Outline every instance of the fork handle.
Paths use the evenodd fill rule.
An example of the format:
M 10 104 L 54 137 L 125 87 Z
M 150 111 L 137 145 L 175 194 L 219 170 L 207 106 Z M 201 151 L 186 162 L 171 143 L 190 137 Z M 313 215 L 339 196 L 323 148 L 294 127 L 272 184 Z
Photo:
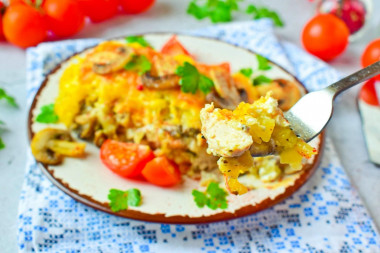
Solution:
M 379 74 L 380 74 L 380 61 L 377 62 L 350 75 L 336 82 L 325 88 L 325 90 L 328 90 L 332 94 L 334 98 L 342 92 L 351 87 L 358 84 L 363 82 Z

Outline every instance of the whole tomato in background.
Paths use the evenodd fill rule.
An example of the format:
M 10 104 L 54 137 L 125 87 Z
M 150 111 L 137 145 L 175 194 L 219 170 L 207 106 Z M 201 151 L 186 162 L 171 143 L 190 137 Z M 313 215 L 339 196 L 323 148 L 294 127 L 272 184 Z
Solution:
M 307 51 L 323 60 L 328 61 L 333 59 L 342 53 L 343 53 L 347 46 L 350 33 L 346 25 L 343 21 L 332 14 L 318 14 L 309 21 L 305 26 L 302 32 L 302 42 L 304 47 Z
M 93 22 L 101 22 L 110 18 L 116 15 L 118 11 L 119 5 L 119 0 L 76 0 L 79 4 L 81 11 Z
M 373 77 L 372 79 L 368 80 L 362 87 L 359 93 L 359 98 L 368 104 L 375 106 L 379 106 L 379 102 L 375 86 L 376 85 L 376 81 Z
M 124 12 L 128 14 L 136 14 L 141 13 L 148 10 L 151 6 L 152 7 L 155 1 L 156 0 L 119 0 L 119 2 Z
M 3 18 L 3 24 L 4 34 L 6 39 L 13 44 L 23 48 L 34 46 L 43 41 L 47 38 L 47 28 L 43 14 L 36 9 L 31 6 L 25 4 L 17 3 L 9 6 L 6 11 Z
M 5 7 L 3 3 L 1 1 L 0 4 L 0 40 L 2 40 L 6 37 L 4 37 L 3 28 L 3 23 L 2 21 L 3 15 L 5 11 Z
M 380 38 L 369 43 L 365 49 L 362 55 L 361 60 L 362 66 L 365 67 L 370 65 L 378 61 L 380 61 Z M 374 77 L 375 79 L 380 81 L 380 75 L 376 75 L 378 76 Z
M 47 22 L 49 25 L 49 29 L 58 37 L 68 37 L 73 35 L 79 32 L 83 28 L 85 20 L 85 16 L 81 10 L 77 1 L 71 0 L 45 0 L 42 5 L 43 10 L 47 16 Z

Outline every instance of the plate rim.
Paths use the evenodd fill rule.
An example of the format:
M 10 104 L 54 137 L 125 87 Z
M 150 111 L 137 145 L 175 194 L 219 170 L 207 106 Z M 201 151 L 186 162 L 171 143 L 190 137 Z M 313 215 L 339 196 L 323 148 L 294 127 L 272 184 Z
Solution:
M 36 161 L 38 166 L 46 177 L 57 187 L 71 198 L 93 209 L 124 218 L 147 222 L 173 224 L 200 224 L 224 221 L 238 218 L 253 214 L 271 207 L 291 196 L 308 181 L 318 167 L 323 156 L 325 141 L 325 130 L 317 138 L 321 139 L 318 145 L 319 151 L 311 164 L 306 164 L 300 177 L 294 181 L 294 184 L 286 188 L 284 192 L 272 199 L 269 197 L 254 206 L 250 205 L 239 208 L 232 213 L 225 211 L 207 216 L 193 217 L 186 215 L 165 216 L 163 213 L 151 214 L 129 209 L 116 212 L 112 211 L 107 203 L 98 201 L 87 195 L 80 193 L 58 178 L 54 177 L 54 171 L 50 170 L 47 165 Z M 65 59 L 59 62 L 49 73 L 45 75 L 44 79 L 33 98 L 28 111 L 27 126 L 29 146 L 34 134 L 32 130 L 33 112 L 37 103 L 38 98 L 46 85 L 50 76 L 60 69 L 62 65 L 74 56 L 82 53 L 89 49 L 94 47 L 98 44 L 86 48 L 69 56 Z M 146 32 L 104 39 L 99 42 L 122 39 L 128 36 L 165 35 L 177 35 L 214 41 L 238 48 L 244 50 L 250 54 L 258 54 L 253 50 L 246 48 L 212 37 L 192 35 L 176 32 Z M 295 79 L 305 91 L 305 94 L 309 92 L 300 80 L 282 66 L 268 59 L 268 61 L 275 65 Z

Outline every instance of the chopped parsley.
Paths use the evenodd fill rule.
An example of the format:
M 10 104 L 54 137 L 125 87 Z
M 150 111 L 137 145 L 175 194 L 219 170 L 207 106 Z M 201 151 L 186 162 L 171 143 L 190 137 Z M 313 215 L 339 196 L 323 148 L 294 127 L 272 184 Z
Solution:
M 223 209 L 227 209 L 228 205 L 226 198 L 228 194 L 225 190 L 219 187 L 218 183 L 214 182 L 211 182 L 208 186 L 205 192 L 202 192 L 194 189 L 192 192 L 193 197 L 195 202 L 198 207 L 202 208 L 205 206 L 209 207 L 210 209 L 215 210 L 218 208 Z
M 152 66 L 151 62 L 150 62 L 146 56 L 142 55 L 134 55 L 131 60 L 126 64 L 124 68 L 127 70 L 138 72 L 139 75 L 141 75 L 151 70 Z
M 190 93 L 194 94 L 196 93 L 198 89 L 204 94 L 208 94 L 214 86 L 214 84 L 212 80 L 199 72 L 195 66 L 187 62 L 185 62 L 183 66 L 178 66 L 176 70 L 176 74 L 181 77 L 179 83 L 181 87 L 181 91 L 185 93 Z
M 224 22 L 228 22 L 232 20 L 232 15 L 233 11 L 237 11 L 239 9 L 238 2 L 242 0 L 211 0 L 203 1 L 202 0 L 203 4 L 199 4 L 199 0 L 192 0 L 189 4 L 187 9 L 187 13 L 191 15 L 200 20 L 209 17 L 213 23 Z
M 115 212 L 128 209 L 128 206 L 137 206 L 141 205 L 141 192 L 137 189 L 133 188 L 126 191 L 124 191 L 116 189 L 112 189 L 109 191 L 108 198 L 110 201 L 109 205 L 112 211 Z
M 14 98 L 14 97 L 11 96 L 6 93 L 4 89 L 0 88 L 0 100 L 3 99 L 5 99 L 9 105 L 13 106 L 14 107 L 18 107 L 18 106 Z
M 0 136 L 0 150 L 5 148 L 5 144 Z
M 152 48 L 152 47 L 149 42 L 147 42 L 143 36 L 129 36 L 125 38 L 128 44 L 129 43 L 137 43 L 144 47 L 148 47 Z
M 48 104 L 50 105 L 45 105 L 41 107 L 41 111 L 39 115 L 36 117 L 36 121 L 40 123 L 54 123 L 58 122 L 58 117 L 55 113 L 54 108 L 54 104 Z
M 253 72 L 252 68 L 241 68 L 239 72 L 248 78 L 250 78 L 253 73 Z
M 258 7 L 254 5 L 250 4 L 252 5 L 249 5 L 246 11 L 249 14 L 253 14 L 253 19 L 257 20 L 258 19 L 264 18 L 268 18 L 272 19 L 275 26 L 282 27 L 284 26 L 284 24 L 282 20 L 276 12 L 265 7 Z
M 258 54 L 256 56 L 258 63 L 258 69 L 261 70 L 267 70 L 271 69 L 271 66 L 269 64 L 269 60 L 264 57 Z
M 256 86 L 263 84 L 272 82 L 272 79 L 269 78 L 263 75 L 260 75 L 256 77 L 253 80 L 253 85 Z

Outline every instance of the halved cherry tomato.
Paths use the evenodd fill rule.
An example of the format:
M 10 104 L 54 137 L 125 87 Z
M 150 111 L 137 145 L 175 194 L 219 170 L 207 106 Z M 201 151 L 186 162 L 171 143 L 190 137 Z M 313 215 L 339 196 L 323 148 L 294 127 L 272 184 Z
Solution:
M 42 7 L 48 17 L 49 28 L 56 36 L 61 37 L 67 37 L 75 34 L 81 30 L 84 25 L 85 17 L 81 10 L 80 11 L 79 5 L 76 1 L 72 0 L 45 0 Z
M 111 170 L 115 173 L 123 177 L 133 178 L 141 174 L 141 172 L 147 163 L 153 159 L 154 155 L 152 151 L 149 146 L 131 143 L 126 143 L 120 142 L 113 140 L 106 140 L 102 145 L 100 151 L 100 157 L 103 163 Z
M 373 78 L 372 78 L 363 85 L 361 89 L 359 94 L 359 98 L 368 104 L 376 106 L 379 106 L 379 101 L 377 95 L 375 86 L 376 82 L 377 81 Z
M 119 0 L 119 2 L 121 6 L 125 13 L 132 14 L 136 14 L 141 13 L 148 10 L 148 9 L 152 7 L 155 1 L 156 0 Z
M 362 66 L 365 67 L 370 65 L 380 60 L 380 38 L 373 41 L 369 44 L 368 45 L 364 51 L 362 56 L 361 59 Z M 380 81 L 380 75 L 377 75 L 375 78 Z
M 101 22 L 115 16 L 118 11 L 119 4 L 118 0 L 77 0 L 79 4 L 80 8 L 85 15 L 89 17 L 92 22 Z
M 346 24 L 339 18 L 332 14 L 319 14 L 311 19 L 306 25 L 303 30 L 302 35 L 302 42 L 304 47 L 307 51 L 323 60 L 328 61 L 333 59 L 339 55 L 344 52 L 348 44 L 349 34 L 350 36 L 349 30 Z
M 162 48 L 161 51 L 161 53 L 170 55 L 174 56 L 183 54 L 184 55 L 192 56 L 190 54 L 178 40 L 176 36 L 175 35 L 171 37 Z
M 147 163 L 145 167 L 142 171 L 142 175 L 144 176 L 147 181 L 153 184 L 166 187 L 173 186 L 181 182 L 181 177 L 180 172 L 177 165 L 169 160 L 165 157 L 156 157 L 151 161 Z
M 6 39 L 13 44 L 23 48 L 34 46 L 41 42 L 45 40 L 47 36 L 47 27 L 44 16 L 36 9 L 28 5 L 24 4 L 17 3 L 8 7 L 3 18 L 3 24 L 4 34 Z

